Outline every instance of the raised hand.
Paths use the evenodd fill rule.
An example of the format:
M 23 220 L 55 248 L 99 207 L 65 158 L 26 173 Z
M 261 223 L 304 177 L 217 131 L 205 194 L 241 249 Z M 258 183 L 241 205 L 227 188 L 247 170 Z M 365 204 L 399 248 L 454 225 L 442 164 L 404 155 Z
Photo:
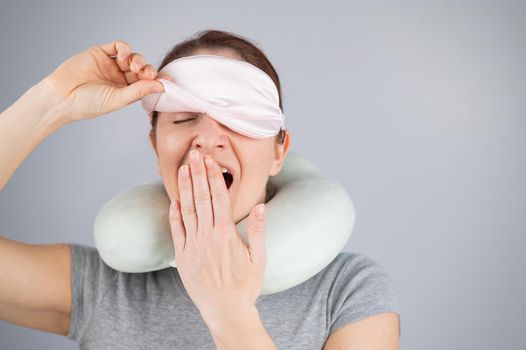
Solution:
M 132 52 L 131 47 L 121 39 L 107 44 L 91 47 L 69 58 L 44 79 L 51 89 L 55 90 L 64 100 L 68 110 L 67 116 L 68 122 L 91 118 L 117 110 L 138 100 L 149 93 L 164 91 L 163 84 L 154 78 L 159 77 L 171 79 L 167 76 L 158 76 L 155 67 L 147 63 L 143 56 L 136 52 Z

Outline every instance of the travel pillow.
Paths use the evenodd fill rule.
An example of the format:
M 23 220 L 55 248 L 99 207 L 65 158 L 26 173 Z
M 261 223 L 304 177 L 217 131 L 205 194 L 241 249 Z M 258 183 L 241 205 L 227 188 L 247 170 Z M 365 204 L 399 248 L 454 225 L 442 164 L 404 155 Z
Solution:
M 323 176 L 313 164 L 298 154 L 289 151 L 281 171 L 276 175 L 269 178 L 269 186 L 275 193 L 266 204 L 265 240 L 267 255 L 267 262 L 261 296 L 286 290 L 302 283 L 315 275 L 328 265 L 341 251 L 350 237 L 355 221 L 355 210 L 349 195 L 342 185 Z M 161 180 L 130 188 L 118 194 L 102 206 L 95 217 L 94 228 L 95 245 L 102 259 L 107 265 L 116 270 L 129 273 L 139 273 L 158 270 L 170 267 L 177 267 L 175 253 L 168 216 L 170 201 Z M 237 229 L 243 241 L 247 243 L 247 217 L 236 224 Z

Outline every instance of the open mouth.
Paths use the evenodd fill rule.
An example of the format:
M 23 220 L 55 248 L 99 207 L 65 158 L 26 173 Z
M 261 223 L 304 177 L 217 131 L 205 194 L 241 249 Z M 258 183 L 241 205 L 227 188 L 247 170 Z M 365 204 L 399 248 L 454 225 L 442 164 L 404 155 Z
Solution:
M 233 182 L 233 178 L 232 174 L 226 169 L 224 167 L 222 171 L 223 177 L 227 188 L 228 190 L 231 186 Z

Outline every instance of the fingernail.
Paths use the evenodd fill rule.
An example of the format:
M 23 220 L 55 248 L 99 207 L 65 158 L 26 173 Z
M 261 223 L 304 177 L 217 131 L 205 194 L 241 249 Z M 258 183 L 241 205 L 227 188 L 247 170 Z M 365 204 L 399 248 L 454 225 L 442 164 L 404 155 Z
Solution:
M 188 179 L 189 175 L 189 170 L 187 165 L 183 165 L 180 169 L 180 173 L 181 175 L 184 179 Z
M 190 153 L 190 158 L 195 162 L 197 162 L 199 159 L 199 155 L 198 151 L 194 150 L 193 149 Z
M 206 155 L 205 158 L 205 163 L 208 168 L 211 168 L 212 166 L 212 161 L 209 155 Z
M 259 205 L 257 209 L 256 207 L 256 215 L 260 221 L 261 220 L 264 218 L 265 210 L 265 205 L 263 204 L 264 205 Z

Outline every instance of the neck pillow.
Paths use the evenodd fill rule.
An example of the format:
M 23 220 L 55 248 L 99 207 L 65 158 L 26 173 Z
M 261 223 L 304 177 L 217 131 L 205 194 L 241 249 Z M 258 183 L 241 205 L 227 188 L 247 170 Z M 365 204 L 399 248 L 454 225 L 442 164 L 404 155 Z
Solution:
M 349 195 L 343 186 L 324 177 L 309 161 L 295 153 L 289 151 L 281 171 L 276 175 L 269 178 L 268 187 L 272 196 L 266 203 L 266 225 L 265 241 L 267 253 L 267 262 L 261 295 L 276 293 L 293 287 L 312 277 L 323 269 L 336 257 L 350 237 L 355 222 L 355 211 Z M 168 215 L 170 200 L 161 181 L 130 188 L 118 194 L 102 206 L 96 216 L 94 224 L 94 234 L 95 244 L 103 261 L 115 270 L 132 273 L 148 272 L 176 266 L 176 260 Z M 235 225 L 243 241 L 247 243 L 247 216 Z
M 279 292 L 297 285 L 318 273 L 331 262 L 342 249 L 349 238 L 354 224 L 355 214 L 351 200 L 342 186 L 323 177 L 309 161 L 289 151 L 280 173 L 270 178 L 267 187 L 271 195 L 266 204 L 266 235 L 267 264 L 261 295 Z M 151 118 L 154 111 L 167 112 L 191 112 L 206 113 L 220 123 L 243 135 L 256 139 L 275 136 L 285 125 L 285 119 L 280 107 L 278 90 L 272 79 L 264 72 L 250 63 L 236 59 L 213 55 L 195 55 L 176 59 L 165 66 L 159 73 L 167 74 L 172 80 L 158 79 L 164 85 L 164 92 L 146 95 L 142 99 L 142 105 Z M 97 214 L 94 225 L 95 244 L 104 262 L 116 270 L 133 273 L 147 272 L 176 266 L 176 260 L 168 217 L 170 200 L 161 181 L 131 188 L 120 193 L 104 205 Z M 235 225 L 242 239 L 247 244 L 247 216 Z

